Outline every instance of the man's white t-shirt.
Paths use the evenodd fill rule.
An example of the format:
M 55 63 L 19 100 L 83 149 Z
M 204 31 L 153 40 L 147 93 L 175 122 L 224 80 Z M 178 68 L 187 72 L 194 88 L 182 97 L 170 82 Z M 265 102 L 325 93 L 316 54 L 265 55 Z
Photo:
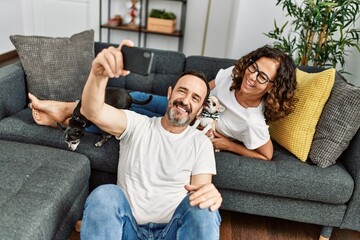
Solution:
M 222 105 L 226 108 L 225 111 L 221 112 L 218 119 L 216 129 L 221 134 L 242 142 L 248 149 L 253 150 L 265 144 L 270 138 L 270 136 L 264 115 L 264 105 L 263 101 L 256 107 L 245 108 L 238 103 L 235 97 L 235 91 L 229 91 L 232 83 L 232 71 L 234 67 L 233 66 L 226 69 L 221 69 L 218 73 L 215 79 L 215 87 L 211 92 L 211 94 L 217 97 Z
M 127 117 L 127 128 L 119 138 L 120 144 L 117 184 L 123 189 L 128 199 L 134 216 L 138 224 L 155 223 L 168 223 L 177 207 L 186 196 L 187 192 L 183 185 L 189 184 L 191 175 L 204 174 L 216 174 L 215 158 L 212 143 L 204 134 L 196 129 L 189 127 L 181 133 L 177 134 L 170 133 L 163 128 L 161 124 L 161 118 L 151 118 L 135 113 L 131 111 L 125 110 Z

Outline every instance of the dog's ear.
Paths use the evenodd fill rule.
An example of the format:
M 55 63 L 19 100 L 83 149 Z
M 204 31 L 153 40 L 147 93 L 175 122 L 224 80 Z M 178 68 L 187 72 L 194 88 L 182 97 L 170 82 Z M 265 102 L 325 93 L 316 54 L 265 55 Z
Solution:
M 84 120 L 82 123 L 82 127 L 86 128 L 84 127 L 86 127 L 86 122 Z
M 57 122 L 57 126 L 64 131 L 66 130 L 66 126 L 61 123 Z
M 76 122 L 80 123 L 81 127 L 85 128 L 87 124 L 87 122 L 82 119 L 78 116 L 73 114 L 72 116 L 72 120 L 73 118 Z
M 225 107 L 219 104 L 219 106 L 217 110 L 219 111 L 217 112 L 223 112 L 225 109 Z

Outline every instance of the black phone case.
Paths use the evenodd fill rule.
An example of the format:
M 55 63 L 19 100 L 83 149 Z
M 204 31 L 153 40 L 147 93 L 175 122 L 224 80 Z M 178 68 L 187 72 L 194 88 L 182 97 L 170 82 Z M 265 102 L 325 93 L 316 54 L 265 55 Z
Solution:
M 124 68 L 125 70 L 129 70 L 130 72 L 140 74 L 145 76 L 149 74 L 151 69 L 154 53 L 151 51 L 147 49 L 136 47 L 129 47 L 125 45 L 123 45 L 121 49 L 122 55 L 123 53 Z

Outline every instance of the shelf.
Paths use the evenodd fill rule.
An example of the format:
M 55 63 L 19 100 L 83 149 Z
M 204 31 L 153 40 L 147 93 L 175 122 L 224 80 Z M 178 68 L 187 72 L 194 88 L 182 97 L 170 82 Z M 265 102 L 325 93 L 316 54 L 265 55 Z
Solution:
M 148 30 L 144 27 L 139 28 L 138 26 L 133 26 L 123 25 L 115 26 L 111 26 L 108 24 L 104 24 L 100 26 L 103 28 L 110 29 L 127 31 L 138 32 L 155 34 L 168 36 L 179 37 L 183 37 L 183 33 L 180 31 L 176 30 L 175 32 L 171 33 L 165 33 L 153 31 L 150 31 Z
M 150 0 L 139 0 L 141 8 L 142 10 L 144 6 L 145 16 L 142 16 L 143 10 L 140 11 L 140 26 L 143 27 L 135 26 L 124 25 L 116 26 L 112 26 L 108 24 L 103 24 L 102 11 L 103 0 L 100 0 L 100 7 L 99 11 L 100 17 L 99 29 L 100 35 L 100 41 L 102 41 L 102 29 L 107 30 L 107 42 L 110 42 L 111 31 L 128 31 L 138 33 L 138 46 L 146 47 L 147 43 L 147 34 L 154 35 L 158 35 L 172 37 L 178 37 L 178 51 L 182 52 L 183 48 L 184 34 L 185 30 L 186 6 L 187 0 L 158 0 L 161 1 L 166 1 L 181 2 L 181 13 L 179 17 L 180 19 L 179 25 L 179 29 L 172 33 L 165 33 L 147 30 L 146 25 L 147 27 L 147 20 L 149 12 L 149 4 Z M 107 5 L 107 19 L 111 18 L 111 0 L 106 0 L 108 4 Z

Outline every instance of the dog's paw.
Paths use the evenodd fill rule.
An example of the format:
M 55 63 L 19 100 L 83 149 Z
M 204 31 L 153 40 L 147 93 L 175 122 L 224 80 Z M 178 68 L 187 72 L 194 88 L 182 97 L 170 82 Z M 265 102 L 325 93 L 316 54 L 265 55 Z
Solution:
M 104 144 L 102 143 L 104 142 L 100 141 L 96 143 L 95 144 L 96 147 L 100 147 Z

